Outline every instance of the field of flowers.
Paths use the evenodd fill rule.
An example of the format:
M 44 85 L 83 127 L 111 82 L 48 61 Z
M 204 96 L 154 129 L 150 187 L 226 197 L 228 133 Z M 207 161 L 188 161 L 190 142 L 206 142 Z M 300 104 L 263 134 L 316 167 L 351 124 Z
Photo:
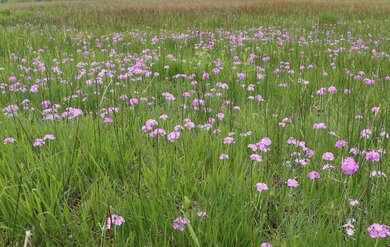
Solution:
M 89 10 L 83 5 L 0 5 L 0 246 L 343 246 L 390 246 L 390 156 L 390 3 L 375 10 L 375 6 L 349 5 L 337 12 L 323 2 L 311 11 L 298 11 L 299 3 L 288 13 L 279 6 L 268 5 L 269 13 L 259 16 L 255 9 L 231 6 L 225 12 L 223 8 L 168 10 L 137 10 L 136 16 L 99 7 Z

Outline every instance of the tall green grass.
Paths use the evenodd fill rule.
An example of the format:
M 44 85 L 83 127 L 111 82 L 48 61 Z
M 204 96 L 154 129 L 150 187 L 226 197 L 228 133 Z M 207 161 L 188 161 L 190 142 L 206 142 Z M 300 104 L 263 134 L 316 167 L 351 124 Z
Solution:
M 0 105 L 20 104 L 27 97 L 38 110 L 43 99 L 81 109 L 86 113 L 78 119 L 44 122 L 38 112 L 22 112 L 16 119 L 0 115 L 0 139 L 11 136 L 17 140 L 14 144 L 0 145 L 0 246 L 22 246 L 26 230 L 32 230 L 31 246 L 259 246 L 261 242 L 269 242 L 276 246 L 387 246 L 389 238 L 376 241 L 368 236 L 367 227 L 375 222 L 390 224 L 390 196 L 388 178 L 370 178 L 369 174 L 375 167 L 390 175 L 389 156 L 384 154 L 379 164 L 370 164 L 360 155 L 357 161 L 362 166 L 357 174 L 348 177 L 339 171 L 342 159 L 349 155 L 347 149 L 337 150 L 333 144 L 340 138 L 363 150 L 382 149 L 388 151 L 390 141 L 384 138 L 379 142 L 359 138 L 360 130 L 368 128 L 390 132 L 389 105 L 389 82 L 382 79 L 389 75 L 390 62 L 388 57 L 372 58 L 368 51 L 362 54 L 342 52 L 337 59 L 337 69 L 330 69 L 331 58 L 325 51 L 334 40 L 347 37 L 350 31 L 355 39 L 384 41 L 374 49 L 389 53 L 390 19 L 379 10 L 377 14 L 351 11 L 347 14 L 315 11 L 305 16 L 301 10 L 292 11 L 276 9 L 269 13 L 244 8 L 227 10 L 199 9 L 178 11 L 139 10 L 134 13 L 113 8 L 104 9 L 91 5 L 91 9 L 62 6 L 1 9 L 0 46 L 0 81 L 5 83 L 12 74 L 22 77 L 19 67 L 22 63 L 9 59 L 12 54 L 31 61 L 39 55 L 35 52 L 42 47 L 46 51 L 39 56 L 48 68 L 44 74 L 32 73 L 33 79 L 52 78 L 38 93 L 7 93 L 0 95 Z M 219 26 L 238 35 L 239 31 L 259 26 L 272 27 L 290 32 L 293 41 L 282 47 L 275 42 L 247 42 L 235 51 L 230 51 L 227 39 L 218 43 L 214 50 L 200 52 L 194 48 L 199 38 L 188 39 L 188 44 L 171 38 L 158 44 L 161 58 L 152 69 L 162 76 L 156 79 L 146 78 L 140 83 L 127 82 L 127 89 L 106 81 L 101 86 L 87 87 L 84 82 L 74 80 L 77 73 L 75 65 L 79 62 L 115 61 L 92 41 L 99 39 L 107 49 L 115 48 L 119 58 L 157 48 L 149 41 L 155 36 L 183 33 L 190 28 L 217 33 Z M 198 80 L 197 94 L 208 91 L 218 82 L 227 82 L 231 88 L 222 98 L 242 107 L 240 111 L 232 109 L 233 105 L 220 109 L 223 101 L 213 98 L 207 99 L 214 112 L 210 113 L 181 110 L 180 105 L 192 103 L 179 95 L 194 89 L 186 79 L 162 79 L 177 74 L 196 74 L 199 79 L 204 71 L 211 72 L 216 58 L 223 58 L 223 73 L 205 81 Z M 169 120 L 158 122 L 168 133 L 186 117 L 198 124 L 204 124 L 219 111 L 224 111 L 225 120 L 218 123 L 219 135 L 197 128 L 191 131 L 183 131 L 179 140 L 171 144 L 166 138 L 156 139 L 149 138 L 140 130 L 147 120 L 167 113 Z M 287 143 L 289 136 L 304 141 L 316 153 L 310 166 L 287 166 L 286 161 L 293 162 L 292 149 Z M 266 136 L 272 139 L 271 151 L 263 156 L 264 162 L 258 165 L 250 160 L 248 145 Z M 142 103 L 132 111 L 124 110 L 129 106 L 118 99 L 121 94 L 134 95 L 145 90 L 147 97 L 156 97 L 156 105 L 151 108 Z M 266 54 L 272 58 L 267 64 L 256 64 L 232 69 L 233 56 L 238 54 L 245 62 L 249 53 Z M 315 69 L 302 73 L 277 75 L 272 72 L 283 61 L 288 62 L 297 73 L 301 65 L 315 64 Z M 346 75 L 345 70 L 379 76 L 376 85 L 371 87 Z M 122 215 L 127 222 L 111 231 L 102 228 L 111 213 Z M 247 100 L 249 93 L 241 89 L 241 83 L 256 84 L 255 93 L 263 96 L 266 102 L 258 103 Z M 60 65 L 63 79 L 74 84 L 63 84 L 51 69 L 55 64 L 54 59 L 62 60 L 72 54 L 73 62 Z M 172 228 L 173 219 L 183 215 L 191 220 L 190 229 L 180 233 Z M 120 107 L 119 113 L 112 115 L 113 124 L 104 124 L 99 116 L 100 110 L 112 106 Z M 335 153 L 334 170 L 320 171 L 324 163 L 320 155 L 328 151 Z M 81 34 L 89 42 L 88 49 L 96 57 L 85 57 L 76 51 L 84 46 L 74 39 Z M 313 95 L 318 88 L 332 85 L 340 89 L 337 94 L 322 97 Z M 342 227 L 348 218 L 356 218 L 355 237 L 348 237 Z M 32 141 L 49 133 L 57 138 L 40 148 L 32 147 Z M 298 41 L 301 36 L 307 37 L 310 31 L 313 39 L 328 41 L 301 46 Z M 236 143 L 230 146 L 224 145 L 221 140 L 230 132 L 236 132 Z M 255 65 L 266 67 L 266 77 L 262 80 L 256 80 Z M 271 190 L 259 193 L 254 190 L 257 182 L 266 182 Z M 321 172 L 321 179 L 312 182 L 306 176 L 312 169 Z M 300 184 L 298 188 L 287 188 L 285 181 L 296 176 Z M 175 103 L 166 102 L 160 95 L 169 91 L 177 97 Z M 293 124 L 281 129 L 278 124 L 284 116 L 293 119 Z M 325 130 L 313 130 L 312 125 L 323 121 L 329 127 Z M 120 32 L 126 42 L 111 43 L 116 32 Z M 76 98 L 64 103 L 64 98 L 76 94 L 79 88 L 84 92 Z M 306 88 L 296 82 L 302 76 L 311 83 Z M 242 82 L 238 82 L 235 75 L 244 71 L 248 77 Z M 166 58 L 169 53 L 187 62 L 174 62 Z M 377 116 L 369 111 L 374 106 L 381 106 L 381 112 Z M 142 43 L 131 31 L 144 35 L 148 42 Z M 360 203 L 355 209 L 349 205 L 349 199 L 358 199 Z M 207 211 L 207 218 L 196 217 L 197 211 Z M 221 153 L 229 154 L 229 160 L 218 160 Z M 341 91 L 345 88 L 353 89 L 349 97 Z M 238 134 L 253 131 L 251 136 L 241 138 Z M 278 83 L 289 83 L 289 88 L 279 88 Z M 336 131 L 339 138 L 328 135 L 328 131 Z M 341 40 L 341 46 L 349 48 L 351 44 Z M 365 116 L 361 121 L 354 118 L 359 113 Z M 323 69 L 329 73 L 328 77 L 320 76 Z M 306 57 L 300 58 L 299 51 L 304 51 Z M 163 65 L 171 65 L 168 71 Z

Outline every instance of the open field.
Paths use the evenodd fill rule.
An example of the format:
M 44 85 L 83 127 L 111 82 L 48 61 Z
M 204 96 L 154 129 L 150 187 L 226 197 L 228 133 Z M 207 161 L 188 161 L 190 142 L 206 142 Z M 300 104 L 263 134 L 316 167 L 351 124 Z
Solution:
M 369 20 L 373 19 L 377 22 L 387 21 L 390 14 L 390 0 L 362 1 L 358 0 L 340 1 L 328 1 L 318 0 L 314 1 L 290 0 L 269 1 L 265 0 L 244 0 L 240 1 L 224 0 L 211 1 L 207 0 L 182 1 L 178 0 L 149 0 L 145 1 L 137 0 L 124 1 L 120 0 L 108 1 L 100 1 L 55 1 L 49 2 L 6 4 L 0 5 L 0 12 L 2 25 L 9 25 L 22 24 L 27 21 L 35 25 L 51 24 L 59 26 L 65 24 L 69 27 L 86 28 L 94 30 L 104 28 L 125 30 L 133 28 L 180 28 L 197 27 L 202 29 L 213 30 L 219 27 L 233 28 L 252 27 L 269 20 L 281 19 L 288 22 L 292 20 L 300 22 L 310 20 L 318 20 L 335 22 L 340 19 L 345 20 L 364 18 Z
M 199 0 L 191 1 L 163 0 L 97 1 L 10 2 L 0 6 L 0 246 L 272 246 L 390 246 L 390 154 L 390 1 L 331 1 Z

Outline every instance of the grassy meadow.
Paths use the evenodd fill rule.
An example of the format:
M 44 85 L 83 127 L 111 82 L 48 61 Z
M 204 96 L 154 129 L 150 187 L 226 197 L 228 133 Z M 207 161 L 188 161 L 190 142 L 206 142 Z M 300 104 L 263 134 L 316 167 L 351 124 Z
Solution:
M 390 241 L 390 116 L 390 1 L 382 0 L 367 1 L 239 0 L 148 0 L 94 1 L 8 1 L 0 6 L 0 246 L 287 246 L 390 246 Z

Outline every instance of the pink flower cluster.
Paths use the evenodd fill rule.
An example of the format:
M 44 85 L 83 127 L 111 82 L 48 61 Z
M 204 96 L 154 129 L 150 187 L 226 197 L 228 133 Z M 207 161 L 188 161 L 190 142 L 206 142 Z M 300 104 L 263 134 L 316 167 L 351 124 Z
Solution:
M 344 147 L 348 144 L 345 140 L 338 140 L 335 145 L 335 147 L 340 149 Z
M 34 141 L 33 144 L 34 147 L 40 147 L 44 145 L 46 140 L 54 140 L 55 138 L 55 136 L 51 134 L 49 134 L 45 135 L 43 138 L 39 138 Z
M 348 175 L 352 175 L 353 174 L 359 170 L 359 166 L 352 157 L 347 157 L 343 162 L 341 168 L 343 173 Z
M 3 143 L 6 144 L 11 144 L 15 142 L 15 139 L 11 137 L 8 137 L 4 139 Z
M 390 236 L 390 226 L 388 226 L 384 224 L 375 223 L 371 225 L 367 229 L 369 233 L 371 238 L 384 238 Z
M 320 174 L 316 171 L 311 171 L 307 176 L 312 180 L 319 179 L 320 178 Z
M 287 184 L 288 187 L 298 187 L 299 185 L 298 181 L 295 179 L 288 179 Z
M 82 115 L 83 114 L 82 110 L 75 108 L 70 107 L 65 109 L 67 110 L 61 114 L 63 115 L 61 115 L 63 118 L 72 119 L 76 118 Z
M 187 218 L 183 217 L 178 217 L 174 220 L 173 225 L 173 229 L 181 231 L 184 231 L 186 229 L 185 226 L 185 225 L 190 223 L 190 222 Z
M 333 153 L 329 152 L 327 152 L 322 155 L 322 159 L 328 161 L 332 161 L 334 160 L 334 156 Z
M 353 219 L 347 219 L 347 223 L 342 226 L 345 228 L 347 235 L 352 236 L 353 236 L 355 232 L 355 228 L 353 224 L 355 223 L 355 219 L 351 218 Z
M 318 123 L 313 125 L 313 129 L 326 129 L 327 127 L 325 123 Z
M 257 191 L 260 192 L 264 191 L 269 190 L 268 185 L 264 183 L 257 183 L 256 186 Z
M 366 155 L 366 160 L 368 161 L 377 162 L 379 161 L 381 157 L 379 153 L 380 152 L 374 151 L 369 151 L 371 152 L 367 152 Z
M 271 139 L 267 137 L 265 137 L 258 142 L 254 144 L 249 144 L 248 147 L 254 152 L 258 151 L 258 150 L 263 152 L 267 152 L 271 149 L 269 147 L 272 143 Z
M 121 226 L 125 221 L 125 219 L 121 216 L 115 215 L 111 215 L 111 217 L 108 217 L 107 222 L 107 229 L 111 229 L 113 225 L 116 226 Z

